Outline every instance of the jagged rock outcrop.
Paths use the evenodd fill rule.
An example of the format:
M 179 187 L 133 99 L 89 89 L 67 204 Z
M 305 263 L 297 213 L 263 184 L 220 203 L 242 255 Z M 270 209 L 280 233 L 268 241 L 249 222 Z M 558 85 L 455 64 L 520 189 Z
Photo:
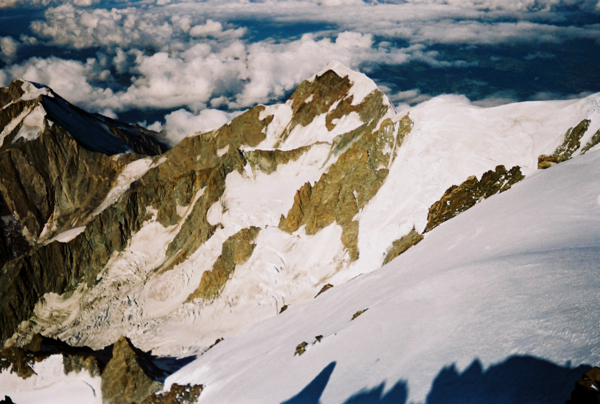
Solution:
M 93 377 L 101 377 L 101 383 L 103 403 L 110 404 L 140 402 L 148 397 L 144 402 L 155 403 L 190 403 L 195 401 L 202 390 L 203 386 L 175 386 L 168 394 L 152 395 L 162 388 L 162 383 L 167 376 L 181 366 L 180 361 L 173 358 L 157 358 L 136 348 L 127 337 L 121 337 L 112 345 L 96 351 L 88 347 L 73 347 L 64 342 L 36 334 L 29 343 L 22 347 L 9 347 L 0 351 L 0 372 L 12 372 L 24 379 L 37 375 L 33 368 L 36 363 L 43 362 L 53 355 L 62 356 L 64 374 L 85 372 Z M 162 362 L 161 368 L 156 365 Z
M 236 266 L 245 263 L 250 257 L 256 245 L 254 241 L 258 235 L 260 228 L 256 227 L 252 227 L 241 230 L 226 240 L 223 244 L 222 253 L 215 262 L 211 271 L 207 271 L 203 273 L 200 284 L 197 290 L 187 298 L 190 300 L 197 298 L 202 298 L 206 300 L 211 300 L 218 296 L 227 281 L 231 277 Z
M 315 297 L 316 298 L 323 293 L 332 288 L 333 288 L 333 285 L 328 283 L 322 287 Z
M 145 398 L 158 391 L 162 388 L 162 383 L 156 380 L 162 376 L 164 376 L 162 371 L 154 365 L 149 357 L 145 353 L 134 347 L 130 340 L 125 337 L 121 337 L 113 346 L 112 357 L 106 366 L 102 375 L 102 391 L 103 403 L 108 404 L 129 404 L 133 402 L 140 402 Z
M 466 181 L 459 185 L 450 187 L 441 198 L 430 207 L 428 217 L 428 222 L 424 232 L 430 231 L 444 222 L 472 207 L 477 203 L 495 194 L 503 192 L 511 188 L 512 185 L 524 178 L 518 166 L 512 167 L 508 172 L 504 166 L 500 165 L 493 171 L 491 170 L 483 174 L 480 180 L 473 176 L 469 177 Z
M 586 144 L 581 150 L 581 154 L 585 154 L 588 151 L 593 147 L 600 143 L 600 129 L 599 129 Z
M 591 121 L 589 119 L 585 119 L 573 128 L 569 128 L 565 134 L 563 142 L 555 151 L 552 155 L 540 155 L 538 158 L 538 168 L 543 169 L 547 168 L 564 161 L 569 160 L 580 147 L 580 141 L 588 129 Z
M 92 245 L 72 250 L 62 244 L 81 232 L 102 208 L 121 173 L 131 164 L 143 158 L 164 152 L 168 148 L 155 138 L 156 133 L 83 111 L 65 101 L 46 87 L 18 80 L 0 91 L 1 110 L 0 115 L 0 266 L 2 270 L 2 281 L 0 285 L 0 333 L 3 341 L 14 332 L 15 326 L 30 315 L 35 304 L 45 292 L 63 293 L 67 286 L 79 283 L 88 273 L 79 270 L 76 260 L 95 255 L 89 263 L 97 262 L 104 249 L 95 250 Z M 126 155 L 112 156 L 126 151 Z M 52 247 L 44 248 L 48 242 Z
M 270 174 L 277 170 L 278 165 L 288 163 L 291 161 L 295 161 L 309 150 L 311 146 L 303 147 L 291 150 L 254 150 L 245 152 L 244 156 L 249 164 L 254 168 L 266 173 Z
M 0 115 L 0 125 L 3 129 L 0 135 L 0 151 L 36 138 L 43 134 L 47 126 L 51 127 L 57 125 L 61 127 L 71 135 L 80 145 L 89 150 L 111 155 L 132 152 L 139 154 L 152 155 L 161 154 L 169 148 L 157 138 L 157 134 L 137 125 L 131 125 L 97 114 L 91 114 L 69 103 L 49 88 L 38 84 L 16 79 L 8 88 L 0 88 L 0 107 L 3 111 Z
M 393 242 L 392 246 L 389 249 L 383 262 L 383 265 L 387 264 L 390 261 L 406 251 L 413 246 L 419 243 L 424 237 L 416 231 L 414 227 L 408 234 Z

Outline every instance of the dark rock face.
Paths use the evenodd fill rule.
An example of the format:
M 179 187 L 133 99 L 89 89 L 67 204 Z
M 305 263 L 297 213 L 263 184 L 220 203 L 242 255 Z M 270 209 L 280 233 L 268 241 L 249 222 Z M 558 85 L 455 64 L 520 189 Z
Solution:
M 55 243 L 45 246 L 54 236 L 71 229 L 86 226 L 93 218 L 93 213 L 103 202 L 118 176 L 129 163 L 146 156 L 162 153 L 168 148 L 156 139 L 156 133 L 83 111 L 70 104 L 46 87 L 20 81 L 16 81 L 0 91 L 0 103 L 4 107 L 0 113 L 0 219 L 0 264 L 2 280 L 0 284 L 0 335 L 3 341 L 14 332 L 16 324 L 27 318 L 38 300 L 45 292 L 63 293 L 69 285 L 73 286 L 91 273 L 87 269 L 81 270 L 78 260 L 94 255 L 89 264 L 101 263 L 104 247 L 94 253 L 94 246 L 69 248 L 65 243 Z M 24 88 L 34 89 L 34 94 L 25 94 Z M 113 153 L 128 152 L 114 159 Z
M 600 367 L 594 367 L 582 376 L 582 380 L 577 382 L 574 390 L 571 395 L 571 400 L 567 401 L 567 404 L 596 404 L 600 403 Z
M 112 182 L 127 164 L 141 157 L 157 155 L 166 151 L 167 147 L 155 138 L 158 134 L 140 127 L 128 125 L 102 116 L 88 113 L 70 104 L 47 88 L 18 80 L 2 91 L 6 106 L 0 113 L 0 209 L 0 238 L 4 239 L 6 247 L 0 250 L 0 265 L 25 253 L 31 246 L 49 239 L 62 231 L 84 225 L 90 214 L 103 200 L 112 186 Z M 41 91 L 23 98 L 25 86 Z M 131 154 L 119 159 L 110 158 L 113 154 L 126 152 Z
M 163 393 L 156 393 L 146 398 L 141 404 L 195 404 L 203 389 L 203 385 L 183 385 L 173 384 L 169 392 Z
M 435 202 L 429 209 L 428 222 L 424 232 L 428 232 L 442 223 L 450 219 L 472 207 L 477 203 L 495 194 L 503 192 L 511 188 L 512 185 L 524 178 L 520 170 L 520 167 L 516 166 L 507 171 L 504 166 L 498 165 L 494 171 L 490 170 L 482 175 L 481 180 L 477 180 L 476 176 L 471 176 L 464 182 L 458 186 L 454 185 L 447 190 L 439 201 Z
M 122 337 L 113 345 L 112 358 L 108 363 L 102 374 L 102 392 L 103 402 L 107 404 L 129 404 L 133 402 L 140 402 L 148 396 L 158 391 L 162 388 L 162 383 L 155 380 L 164 374 L 161 370 L 154 366 L 149 356 L 133 346 L 133 344 L 126 337 Z
M 47 87 L 34 83 L 27 83 L 21 80 L 16 80 L 10 84 L 9 89 L 2 89 L 0 96 L 0 103 L 2 107 L 7 106 L 0 119 L 0 127 L 4 127 L 14 118 L 27 109 L 42 105 L 46 115 L 46 121 L 52 122 L 65 130 L 83 147 L 90 151 L 98 152 L 109 155 L 130 152 L 147 155 L 154 155 L 161 154 L 168 150 L 168 146 L 157 139 L 157 133 L 135 125 L 131 125 L 97 114 L 91 114 L 71 104 Z M 23 140 L 15 140 L 14 137 L 24 123 L 19 123 L 8 135 L 0 146 L 0 150 L 23 142 Z M 23 89 L 25 84 L 36 90 L 42 90 L 33 98 L 21 99 L 25 93 Z
M 265 138 L 264 129 L 273 116 L 260 120 L 259 116 L 264 107 L 259 106 L 251 109 L 217 131 L 185 139 L 160 157 L 160 161 L 126 191 L 115 203 L 96 215 L 91 215 L 102 202 L 113 185 L 114 180 L 126 165 L 143 156 L 131 153 L 116 159 L 104 154 L 86 150 L 67 132 L 54 123 L 55 132 L 0 152 L 0 166 L 4 160 L 8 171 L 0 170 L 0 193 L 5 199 L 1 223 L 10 223 L 1 229 L 0 238 L 11 239 L 0 250 L 3 258 L 0 288 L 0 336 L 3 341 L 12 336 L 20 323 L 30 317 L 36 304 L 45 293 L 52 292 L 59 294 L 74 290 L 82 282 L 92 287 L 96 282 L 99 271 L 105 266 L 113 252 L 123 251 L 132 235 L 139 231 L 143 223 L 152 217 L 147 208 L 151 207 L 157 211 L 157 221 L 166 227 L 183 221 L 177 212 L 177 206 L 190 206 L 191 212 L 181 224 L 181 229 L 167 249 L 168 261 L 155 271 L 166 271 L 183 261 L 201 245 L 212 236 L 216 228 L 207 222 L 206 214 L 211 205 L 218 201 L 225 189 L 225 177 L 234 170 L 241 171 L 247 162 L 238 148 L 242 145 L 255 146 Z M 85 231 L 67 243 L 35 244 L 35 240 L 19 238 L 19 229 L 28 226 L 32 228 L 27 234 L 39 235 L 51 220 L 57 228 L 52 235 L 74 227 L 85 226 Z M 28 172 L 30 176 L 20 175 L 24 178 L 37 178 L 34 168 L 43 179 L 45 186 L 22 187 L 14 178 L 20 178 L 18 172 Z M 230 150 L 220 157 L 217 151 L 226 147 Z M 201 197 L 193 199 L 201 189 L 205 189 Z M 18 160 L 24 162 L 17 168 L 13 162 Z M 23 220 L 10 218 L 29 218 L 25 225 Z M 34 162 L 33 168 L 28 168 L 29 162 Z M 8 185 L 2 188 L 4 177 Z M 31 150 L 31 154 L 21 155 Z
M 11 347 L 3 349 L 0 353 L 0 372 L 4 371 L 10 368 L 12 372 L 23 378 L 28 378 L 34 374 L 32 367 L 34 363 L 43 361 L 53 354 L 62 354 L 65 375 L 74 372 L 78 373 L 84 370 L 88 372 L 91 376 L 99 376 L 110 359 L 110 351 L 107 350 L 95 351 L 87 347 L 73 347 L 61 341 L 45 337 L 38 334 L 32 338 L 30 343 L 22 347 Z

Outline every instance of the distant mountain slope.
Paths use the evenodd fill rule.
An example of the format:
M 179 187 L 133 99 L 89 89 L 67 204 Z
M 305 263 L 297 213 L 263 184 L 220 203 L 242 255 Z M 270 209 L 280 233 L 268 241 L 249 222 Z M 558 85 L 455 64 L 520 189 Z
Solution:
M 19 80 L 0 90 L 0 265 L 2 269 L 2 281 L 0 285 L 0 326 L 3 340 L 10 336 L 19 322 L 28 318 L 35 304 L 44 293 L 52 291 L 62 293 L 68 285 L 74 286 L 83 281 L 79 265 L 73 262 L 80 253 L 48 253 L 40 260 L 34 259 L 45 245 L 52 244 L 58 249 L 84 230 L 87 224 L 125 191 L 123 182 L 131 183 L 154 163 L 154 156 L 167 150 L 166 146 L 157 140 L 156 133 L 94 114 L 90 114 L 70 104 L 47 87 Z
M 335 63 L 301 84 L 286 103 L 272 106 L 256 106 L 215 131 L 191 136 L 167 151 L 147 131 L 82 112 L 45 89 L 22 83 L 1 91 L 3 111 L 20 104 L 23 112 L 14 111 L 1 127 L 5 142 L 0 157 L 7 168 L 0 173 L 5 210 L 3 231 L 13 240 L 4 253 L 0 291 L 0 333 L 6 344 L 24 345 L 37 332 L 74 344 L 101 348 L 114 342 L 124 334 L 137 346 L 156 354 L 177 356 L 201 353 L 218 338 L 229 337 L 288 308 L 310 300 L 326 285 L 340 286 L 359 275 L 373 271 L 424 237 L 432 205 L 443 198 L 455 198 L 447 190 L 456 184 L 466 202 L 451 200 L 452 211 L 439 216 L 446 219 L 537 171 L 540 155 L 556 156 L 556 163 L 594 149 L 600 127 L 599 95 L 578 100 L 522 103 L 487 109 L 474 107 L 462 96 L 440 96 L 398 115 L 370 78 Z M 521 173 L 505 184 L 500 165 L 509 173 Z M 95 130 L 80 133 L 82 119 Z M 33 125 L 38 109 L 40 116 L 53 116 Z M 577 132 L 578 142 L 564 141 Z M 38 168 L 47 160 L 51 169 Z

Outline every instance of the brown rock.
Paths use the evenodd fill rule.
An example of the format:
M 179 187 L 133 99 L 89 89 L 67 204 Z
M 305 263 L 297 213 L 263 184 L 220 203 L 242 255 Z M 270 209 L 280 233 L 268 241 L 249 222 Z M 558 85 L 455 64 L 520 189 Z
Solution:
M 569 128 L 564 137 L 563 143 L 557 148 L 553 154 L 549 156 L 545 155 L 540 155 L 538 158 L 538 169 L 545 169 L 559 163 L 570 159 L 575 151 L 580 148 L 580 140 L 583 136 L 589 127 L 590 121 L 591 120 L 585 119 L 573 128 Z
M 414 227 L 408 234 L 393 242 L 392 246 L 390 247 L 386 256 L 383 262 L 383 266 L 389 262 L 413 246 L 419 243 L 424 237 L 416 231 Z
M 104 351 L 94 351 L 87 347 L 73 347 L 61 341 L 41 336 L 40 334 L 36 334 L 29 343 L 21 347 L 12 347 L 6 348 L 0 351 L 0 372 L 11 367 L 11 372 L 16 373 L 19 377 L 26 378 L 35 374 L 32 367 L 34 363 L 43 361 L 53 354 L 61 354 L 63 357 L 64 373 L 67 374 L 73 371 L 77 373 L 84 370 L 93 376 L 99 376 L 104 366 L 109 361 L 109 357 Z
M 424 232 L 427 232 L 475 205 L 477 203 L 495 194 L 503 192 L 509 189 L 515 183 L 525 178 L 520 171 L 520 167 L 516 166 L 507 171 L 504 166 L 498 165 L 494 171 L 490 170 L 482 175 L 481 180 L 477 180 L 476 176 L 471 176 L 464 182 L 458 186 L 454 185 L 447 190 L 439 201 L 436 202 L 430 207 L 428 215 L 428 222 Z
M 253 169 L 257 169 L 268 174 L 274 172 L 277 168 L 279 164 L 285 164 L 296 160 L 308 151 L 309 151 L 312 146 L 307 146 L 287 151 L 277 150 L 256 150 L 245 152 L 244 155 L 246 159 Z
M 334 154 L 340 154 L 337 160 L 321 178 L 312 186 L 308 183 L 299 189 L 294 199 L 294 203 L 287 216 L 282 216 L 279 225 L 280 229 L 289 233 L 296 231 L 303 225 L 307 234 L 314 234 L 336 221 L 342 228 L 342 242 L 348 251 L 352 261 L 358 259 L 358 222 L 353 220 L 358 212 L 378 191 L 388 174 L 388 167 L 394 158 L 397 147 L 401 144 L 404 137 L 412 128 L 412 123 L 407 115 L 403 118 L 396 129 L 396 125 L 390 119 L 383 121 L 377 131 L 376 126 L 379 120 L 387 110 L 382 103 L 382 94 L 374 91 L 360 104 L 365 108 L 376 111 L 369 122 L 355 130 L 347 133 L 338 138 L 332 149 Z M 383 150 L 393 150 L 390 153 Z
M 366 309 L 357 311 L 352 317 L 351 320 L 352 321 L 361 315 L 369 309 L 367 307 Z
M 243 229 L 227 239 L 223 244 L 222 253 L 215 262 L 211 271 L 205 271 L 202 275 L 201 281 L 199 287 L 188 297 L 188 301 L 198 298 L 210 300 L 217 298 L 234 271 L 236 266 L 245 263 L 250 257 L 256 245 L 254 241 L 258 235 L 260 228 L 256 227 L 251 227 Z
M 113 346 L 113 355 L 102 374 L 102 391 L 103 403 L 108 404 L 129 404 L 133 402 L 140 402 L 146 397 L 158 391 L 162 388 L 162 383 L 154 380 L 163 373 L 154 366 L 146 354 L 134 347 L 130 340 L 125 337 L 121 337 Z
M 325 284 L 317 294 L 315 297 L 315 298 L 319 296 L 319 295 L 332 288 L 333 288 L 333 285 L 328 283 L 329 284 Z
M 203 385 L 183 385 L 173 384 L 169 392 L 163 393 L 155 393 L 143 400 L 141 404 L 195 404 L 204 387 Z
M 304 341 L 301 343 L 297 345 L 294 356 L 299 355 L 297 356 L 301 356 L 306 350 L 307 345 L 308 347 L 308 343 Z
M 588 142 L 583 148 L 580 154 L 584 154 L 597 144 L 600 143 L 600 128 L 592 137 Z

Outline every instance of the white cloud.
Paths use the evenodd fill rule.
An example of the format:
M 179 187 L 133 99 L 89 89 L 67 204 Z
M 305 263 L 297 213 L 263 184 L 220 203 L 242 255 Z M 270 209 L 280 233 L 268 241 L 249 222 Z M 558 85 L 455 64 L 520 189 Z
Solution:
M 544 59 L 548 59 L 556 57 L 556 55 L 551 53 L 545 52 L 534 52 L 536 53 L 531 53 L 527 54 L 524 58 L 526 60 L 531 60 L 539 58 Z
M 9 36 L 4 37 L 0 37 L 0 59 L 8 63 L 12 61 L 16 57 L 18 48 L 19 47 L 19 43 Z
M 117 46 L 124 47 L 132 45 L 139 47 L 155 46 L 159 49 L 169 43 L 173 36 L 173 28 L 171 24 L 156 14 L 143 12 L 143 10 L 133 8 L 119 9 L 81 9 L 70 4 L 66 4 L 55 8 L 48 9 L 45 13 L 45 21 L 34 21 L 31 25 L 32 31 L 38 36 L 50 39 L 52 44 L 71 46 L 77 49 L 96 46 L 111 47 Z
M 203 37 L 222 32 L 223 27 L 221 23 L 208 19 L 205 25 L 197 25 L 190 29 L 189 34 L 193 37 Z
M 21 44 L 11 38 L 0 40 L 1 58 L 12 63 L 17 55 L 17 46 L 50 44 L 74 49 L 99 48 L 96 57 L 85 61 L 33 58 L 0 70 L 0 79 L 4 82 L 21 77 L 49 85 L 66 98 L 87 109 L 112 114 L 135 108 L 186 108 L 171 114 L 164 127 L 178 138 L 188 135 L 192 127 L 224 116 L 212 108 L 244 109 L 258 103 L 271 103 L 294 89 L 298 84 L 334 59 L 354 69 L 364 69 L 383 64 L 394 65 L 418 61 L 440 68 L 476 65 L 478 61 L 444 60 L 444 55 L 432 49 L 435 44 L 485 45 L 545 42 L 556 45 L 571 39 L 600 39 L 600 25 L 577 26 L 565 23 L 565 17 L 555 10 L 566 5 L 586 10 L 599 10 L 598 1 L 576 0 L 418 0 L 379 3 L 375 1 L 350 0 L 186 1 L 148 0 L 140 3 L 117 0 L 122 5 L 114 8 L 90 8 L 100 0 L 0 0 L 0 5 L 50 5 L 42 19 L 30 25 L 34 36 L 21 36 Z M 397 105 L 416 104 L 431 97 L 416 89 L 390 95 L 390 100 Z M 252 40 L 256 28 L 231 25 L 230 21 L 260 21 L 262 31 L 278 30 L 277 39 Z M 322 24 L 324 31 L 300 36 L 282 31 L 281 26 L 306 23 Z M 481 103 L 503 102 L 511 97 L 497 94 Z M 550 57 L 546 53 L 533 52 L 524 58 Z M 378 43 L 373 38 L 387 39 Z
M 248 45 L 239 40 L 234 40 L 225 48 L 223 44 L 197 43 L 180 52 L 159 52 L 149 56 L 135 49 L 126 52 L 120 48 L 115 49 L 115 56 L 111 57 L 101 54 L 84 62 L 51 58 L 47 59 L 33 58 L 19 65 L 11 66 L 5 70 L 12 79 L 20 77 L 48 85 L 68 99 L 86 108 L 98 111 L 108 108 L 118 112 L 133 108 L 177 108 L 184 107 L 197 112 L 209 106 L 236 109 L 246 108 L 258 103 L 269 103 L 279 98 L 334 59 L 356 69 L 365 61 L 372 62 L 402 63 L 412 59 L 429 59 L 434 62 L 434 55 L 428 54 L 418 47 L 408 48 L 404 51 L 373 47 L 372 35 L 345 32 L 340 34 L 333 40 L 329 38 L 318 39 L 309 33 L 298 40 L 285 43 L 260 42 Z M 107 84 L 115 81 L 109 68 L 120 74 L 129 73 L 133 75 L 130 86 L 114 91 Z
M 515 92 L 516 91 L 509 90 L 497 92 L 486 97 L 480 100 L 474 101 L 471 103 L 474 105 L 486 108 L 517 102 L 518 98 Z
M 70 4 L 74 4 L 78 6 L 89 6 L 100 3 L 100 0 L 0 0 L 0 8 L 19 7 L 33 7 L 37 8 L 41 7 L 45 7 L 53 5 Z
M 218 128 L 238 115 L 234 113 L 227 113 L 219 110 L 211 109 L 204 109 L 198 114 L 193 114 L 184 109 L 180 109 L 165 116 L 165 125 L 163 126 L 157 122 L 147 128 L 155 130 L 163 130 L 166 135 L 166 139 L 172 144 L 175 144 L 184 138 L 199 132 L 201 133 L 210 131 Z
M 428 94 L 423 94 L 420 89 L 413 89 L 411 90 L 403 91 L 394 93 L 390 93 L 386 91 L 389 100 L 392 104 L 396 106 L 396 111 L 401 111 L 405 109 L 409 106 L 413 106 L 415 105 L 433 98 L 434 97 Z
M 10 81 L 19 78 L 47 85 L 69 101 L 84 106 L 94 106 L 93 110 L 98 111 L 106 109 L 117 109 L 119 105 L 115 99 L 112 90 L 93 86 L 90 82 L 106 75 L 106 71 L 99 65 L 95 59 L 90 59 L 85 63 L 52 57 L 47 59 L 33 58 L 23 64 L 11 66 L 4 71 Z

